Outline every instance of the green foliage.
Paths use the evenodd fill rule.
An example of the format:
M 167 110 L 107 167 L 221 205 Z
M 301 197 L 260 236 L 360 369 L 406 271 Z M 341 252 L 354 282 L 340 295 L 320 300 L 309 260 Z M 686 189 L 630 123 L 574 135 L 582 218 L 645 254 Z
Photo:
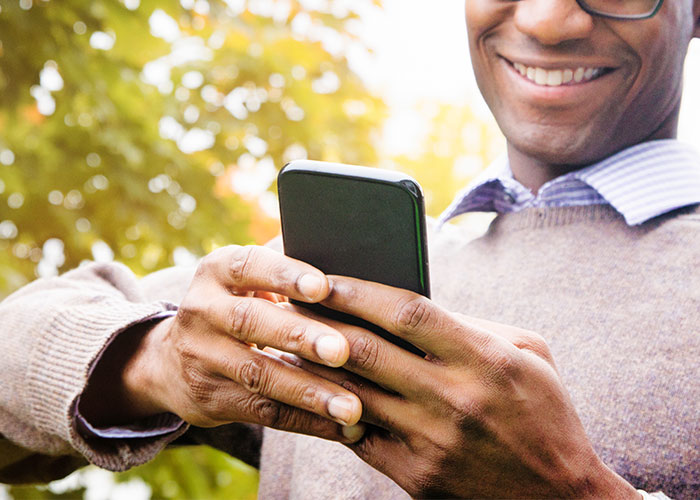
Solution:
M 199 447 L 184 447 L 165 450 L 152 462 L 123 473 L 111 474 L 92 466 L 83 469 L 62 480 L 56 481 L 46 486 L 14 486 L 7 488 L 7 494 L 14 500 L 60 500 L 90 498 L 128 498 L 135 500 L 146 498 L 157 500 L 187 500 L 196 499 L 219 500 L 254 500 L 257 496 L 258 474 L 257 470 L 221 452 L 203 446 Z
M 84 488 L 76 490 L 67 491 L 63 493 L 54 493 L 46 488 L 27 486 L 16 486 L 8 489 L 7 492 L 11 499 L 16 500 L 75 500 L 83 498 Z
M 274 3 L 289 6 L 289 10 L 264 11 L 264 2 L 129 0 L 0 0 L 0 298 L 39 275 L 47 276 L 75 267 L 85 259 L 114 257 L 142 274 L 173 264 L 176 253 L 200 256 L 223 244 L 262 242 L 278 233 L 278 223 L 273 214 L 275 173 L 286 161 L 299 157 L 368 164 L 377 163 L 373 142 L 386 112 L 381 101 L 368 93 L 360 79 L 349 69 L 347 50 L 365 50 L 350 30 L 360 8 L 377 7 L 377 0 L 356 1 L 348 8 L 334 2 L 313 10 L 294 0 Z M 185 448 L 165 451 L 153 463 L 109 478 L 126 484 L 139 478 L 149 485 L 153 498 L 255 498 L 258 472 L 209 448 Z M 13 498 L 80 498 L 90 486 L 80 482 L 93 468 L 77 473 L 74 487 L 15 487 L 8 490 Z M 176 26 L 174 36 L 154 37 L 149 22 L 158 16 Z
M 168 450 L 160 455 L 158 460 L 134 469 L 125 473 L 117 474 L 117 481 L 125 482 L 138 478 L 149 478 L 153 499 L 181 499 L 204 498 L 212 500 L 254 500 L 257 496 L 258 474 L 257 470 L 221 452 L 205 447 L 187 448 Z
M 368 92 L 348 63 L 348 52 L 367 50 L 353 32 L 361 10 L 379 6 L 379 0 L 319 1 L 313 10 L 298 0 L 183 0 L 176 2 L 161 0 L 0 0 L 0 298 L 38 276 L 48 276 L 74 267 L 85 259 L 113 257 L 142 274 L 173 264 L 177 255 L 202 255 L 221 245 L 265 241 L 278 233 L 274 195 L 275 172 L 287 161 L 300 157 L 369 165 L 380 163 L 374 146 L 387 110 L 380 100 Z M 207 498 L 248 499 L 256 497 L 257 471 L 221 453 L 204 447 L 167 450 L 151 463 L 115 476 L 91 467 L 78 472 L 66 483 L 54 483 L 46 487 L 13 487 L 6 490 L 12 498 L 52 499 L 65 498 L 108 498 L 93 479 L 99 472 L 106 489 L 146 483 L 153 498 Z M 495 156 L 499 139 L 494 127 L 480 123 L 467 107 L 442 106 L 423 113 L 431 131 L 417 155 L 384 160 L 384 164 L 412 173 L 425 186 L 431 216 L 441 212 L 453 194 L 486 162 Z M 156 37 L 151 30 L 152 19 L 172 28 Z
M 115 257 L 141 274 L 172 264 L 178 248 L 200 256 L 223 244 L 259 242 L 277 233 L 270 193 L 276 172 L 286 161 L 299 156 L 372 164 L 376 161 L 372 139 L 385 114 L 381 102 L 367 92 L 359 78 L 349 68 L 346 51 L 361 44 L 347 29 L 358 16 L 355 7 L 311 10 L 296 1 L 286 2 L 290 10 L 264 11 L 262 2 L 181 1 L 142 0 L 134 11 L 125 7 L 135 1 L 11 0 L 0 2 L 0 298 L 38 275 L 50 275 L 76 266 L 83 260 L 110 254 L 103 244 L 101 254 L 94 245 L 104 241 Z M 175 34 L 164 39 L 151 34 L 150 21 L 159 15 L 175 25 Z M 377 4 L 375 0 L 357 1 L 359 7 Z

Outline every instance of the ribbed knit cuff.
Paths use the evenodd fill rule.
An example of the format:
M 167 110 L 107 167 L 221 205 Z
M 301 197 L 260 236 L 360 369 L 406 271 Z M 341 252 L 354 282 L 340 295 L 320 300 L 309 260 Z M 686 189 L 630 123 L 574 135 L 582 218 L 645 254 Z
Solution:
M 120 471 L 146 462 L 151 459 L 168 444 L 186 431 L 187 425 L 170 434 L 153 438 L 123 439 L 84 438 L 77 432 L 74 416 L 74 406 L 78 397 L 85 389 L 91 366 L 116 334 L 161 312 L 175 309 L 174 305 L 161 302 L 145 304 L 98 296 L 93 301 L 72 306 L 66 306 L 57 312 L 47 331 L 43 334 L 30 358 L 28 370 L 28 394 L 33 422 L 41 430 L 66 440 L 91 463 L 109 470 Z

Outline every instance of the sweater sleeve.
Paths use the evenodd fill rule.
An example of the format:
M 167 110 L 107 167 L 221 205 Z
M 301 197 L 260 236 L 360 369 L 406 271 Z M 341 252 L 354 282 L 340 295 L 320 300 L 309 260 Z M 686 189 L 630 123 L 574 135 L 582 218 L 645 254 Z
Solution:
M 157 277 L 141 283 L 125 266 L 112 263 L 87 265 L 56 278 L 38 280 L 23 288 L 0 303 L 0 384 L 0 436 L 13 445 L 7 447 L 10 452 L 0 467 L 0 478 L 11 467 L 29 460 L 33 463 L 57 463 L 52 457 L 81 455 L 91 463 L 110 470 L 123 470 L 150 460 L 165 446 L 185 431 L 186 427 L 168 435 L 134 439 L 85 438 L 77 431 L 74 418 L 76 401 L 85 388 L 91 366 L 111 340 L 118 333 L 159 313 L 176 309 L 174 302 L 160 299 L 168 295 L 176 299 L 185 290 L 191 276 L 190 272 L 166 274 L 170 280 L 160 286 Z M 187 280 L 184 284 L 174 276 Z

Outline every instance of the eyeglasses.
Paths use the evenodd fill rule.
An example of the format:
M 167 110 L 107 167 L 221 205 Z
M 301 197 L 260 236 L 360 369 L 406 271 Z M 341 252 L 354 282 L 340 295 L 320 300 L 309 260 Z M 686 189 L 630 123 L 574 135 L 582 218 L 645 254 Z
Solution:
M 657 14 L 663 4 L 663 0 L 577 0 L 577 2 L 583 10 L 590 14 L 608 18 L 624 20 L 638 20 L 650 18 Z
M 663 4 L 663 0 L 576 0 L 580 7 L 589 14 L 607 18 L 622 20 L 640 20 L 650 18 L 657 14 Z

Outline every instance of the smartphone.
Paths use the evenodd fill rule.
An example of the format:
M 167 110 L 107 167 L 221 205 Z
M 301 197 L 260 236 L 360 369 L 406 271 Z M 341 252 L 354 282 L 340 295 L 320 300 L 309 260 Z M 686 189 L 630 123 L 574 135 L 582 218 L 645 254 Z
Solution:
M 278 189 L 284 247 L 285 254 L 308 263 L 328 274 L 344 275 L 406 289 L 430 298 L 430 290 L 424 202 L 421 188 L 415 180 L 401 172 L 334 163 L 301 160 L 288 163 L 278 175 Z M 302 304 L 328 317 L 367 328 L 405 349 L 422 356 L 423 352 L 411 344 L 365 321 L 316 305 Z

